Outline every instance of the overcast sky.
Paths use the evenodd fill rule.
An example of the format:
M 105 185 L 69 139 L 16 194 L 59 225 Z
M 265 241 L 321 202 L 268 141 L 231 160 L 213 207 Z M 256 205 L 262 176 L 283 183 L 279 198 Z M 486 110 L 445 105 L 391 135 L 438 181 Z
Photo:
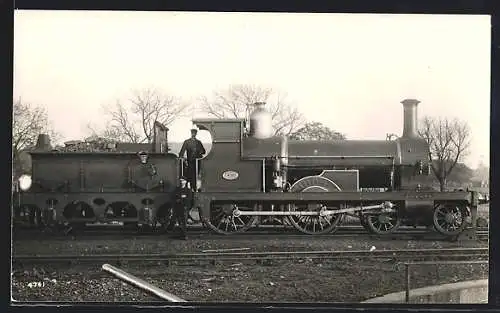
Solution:
M 112 102 L 117 98 L 127 98 L 132 88 L 158 87 L 171 94 L 190 100 L 235 83 L 263 85 L 287 94 L 287 100 L 301 110 L 309 120 L 321 122 L 333 129 L 345 133 L 349 139 L 385 139 L 386 133 L 402 134 L 402 99 L 415 98 L 420 100 L 419 115 L 456 117 L 467 121 L 472 131 L 472 148 L 466 163 L 475 168 L 480 159 L 489 164 L 490 60 L 490 16 L 327 14 L 141 12 L 65 11 L 16 11 L 14 29 L 14 97 L 45 106 L 55 127 L 63 136 L 63 140 L 82 139 L 88 135 L 86 124 L 105 124 L 99 117 L 101 105 Z M 171 124 L 170 141 L 180 141 L 189 135 L 190 119 L 183 119 Z

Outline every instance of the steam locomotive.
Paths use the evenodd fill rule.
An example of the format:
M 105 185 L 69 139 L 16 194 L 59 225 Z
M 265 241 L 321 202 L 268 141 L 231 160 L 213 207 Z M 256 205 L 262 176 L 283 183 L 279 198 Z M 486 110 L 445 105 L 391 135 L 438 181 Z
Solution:
M 221 234 L 231 234 L 245 231 L 259 223 L 263 217 L 277 217 L 290 224 L 302 233 L 314 235 L 335 232 L 347 215 L 357 217 L 368 232 L 384 235 L 392 233 L 401 225 L 433 225 L 438 232 L 448 236 L 457 236 L 475 219 L 478 201 L 476 191 L 436 192 L 431 187 L 428 143 L 417 135 L 417 100 L 407 99 L 402 102 L 404 110 L 403 136 L 395 140 L 369 140 L 307 141 L 290 140 L 285 136 L 273 136 L 271 114 L 265 110 L 265 103 L 257 103 L 249 119 L 250 126 L 247 130 L 245 119 L 194 119 L 193 123 L 198 129 L 208 131 L 212 138 L 212 147 L 205 157 L 196 161 L 197 180 L 194 186 L 194 209 L 198 210 L 201 221 L 210 229 Z M 118 144 L 114 152 L 92 153 L 77 152 L 65 153 L 50 150 L 47 135 L 40 135 L 36 151 L 31 152 L 32 162 L 32 176 L 22 176 L 19 181 L 20 191 L 16 212 L 46 226 L 56 224 L 82 225 L 87 223 L 119 221 L 126 224 L 143 225 L 167 225 L 171 219 L 175 189 L 184 170 L 183 160 L 173 153 L 168 152 L 168 128 L 156 122 L 153 143 L 140 145 Z M 137 151 L 143 151 L 139 158 Z

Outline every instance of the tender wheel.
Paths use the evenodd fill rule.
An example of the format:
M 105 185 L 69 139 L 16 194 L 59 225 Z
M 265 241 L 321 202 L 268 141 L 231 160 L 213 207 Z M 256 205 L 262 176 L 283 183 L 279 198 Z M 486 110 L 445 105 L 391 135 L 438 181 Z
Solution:
M 335 214 L 337 215 L 319 216 L 321 215 L 311 216 L 289 216 L 290 223 L 298 230 L 303 233 L 313 235 L 331 233 L 337 230 L 345 214 Z M 291 192 L 333 192 L 340 191 L 340 188 L 330 180 L 319 176 L 309 176 L 299 180 L 290 188 Z M 325 209 L 335 209 L 333 208 L 328 208 L 324 205 L 319 203 L 318 204 L 296 205 L 291 207 L 291 211 L 314 211 L 318 212 Z
M 360 214 L 359 219 L 360 225 L 366 230 L 369 232 L 371 232 L 373 231 L 369 228 L 367 220 L 367 215 L 365 214 L 361 215 Z
M 401 224 L 401 218 L 395 213 L 382 213 L 374 215 L 366 215 L 365 221 L 367 229 L 372 233 L 380 235 L 390 234 L 397 230 Z
M 242 215 L 235 217 L 232 212 L 237 209 L 241 211 L 252 211 L 257 209 L 247 207 L 239 206 L 235 204 L 224 204 L 222 205 L 215 205 L 211 207 L 210 217 L 209 220 L 204 221 L 208 227 L 217 233 L 227 235 L 244 232 L 251 228 L 257 219 L 257 216 Z
M 448 204 L 446 205 L 439 205 L 435 207 L 433 214 L 433 224 L 436 230 L 440 233 L 446 236 L 452 236 L 457 235 L 462 232 L 465 228 L 467 223 L 466 221 L 467 211 L 466 207 L 454 204 Z
M 30 224 L 35 228 L 40 229 L 41 229 L 44 227 L 43 222 L 42 211 L 40 208 L 33 206 L 31 208 L 29 219 Z
M 14 209 L 14 225 L 16 226 L 34 228 L 41 223 L 36 219 L 36 213 L 38 209 L 34 206 L 28 205 L 22 205 Z
M 67 220 L 72 222 L 73 219 L 84 218 L 94 218 L 95 216 L 94 212 L 91 206 L 85 202 L 81 201 L 77 201 L 69 203 L 68 203 L 63 210 L 63 215 Z
M 137 227 L 137 233 L 142 234 L 151 234 L 156 232 L 157 230 L 157 229 L 156 225 L 142 225 L 139 227 Z
M 161 224 L 160 229 L 165 232 L 173 229 L 173 224 L 175 224 L 175 222 L 173 219 L 173 209 L 170 205 L 166 204 L 164 204 L 158 209 L 157 218 L 157 222 Z

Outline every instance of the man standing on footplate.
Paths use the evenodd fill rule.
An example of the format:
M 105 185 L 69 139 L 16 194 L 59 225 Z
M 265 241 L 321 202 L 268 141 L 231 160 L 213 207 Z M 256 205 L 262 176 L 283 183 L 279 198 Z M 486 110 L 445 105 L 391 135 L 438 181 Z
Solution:
M 184 158 L 185 152 L 187 155 L 186 161 L 187 165 L 185 175 L 190 183 L 193 190 L 196 189 L 197 178 L 196 167 L 196 160 L 202 158 L 206 152 L 203 145 L 200 140 L 196 139 L 197 132 L 197 128 L 191 128 L 191 138 L 185 140 L 179 153 L 179 158 Z

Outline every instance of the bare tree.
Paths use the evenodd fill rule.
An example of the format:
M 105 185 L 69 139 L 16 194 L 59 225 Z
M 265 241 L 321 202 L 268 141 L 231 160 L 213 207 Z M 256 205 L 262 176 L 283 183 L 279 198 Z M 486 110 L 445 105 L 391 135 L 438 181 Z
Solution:
M 470 144 L 470 131 L 467 123 L 456 119 L 437 118 L 425 117 L 420 124 L 419 135 L 426 140 L 430 147 L 429 158 L 431 161 L 432 170 L 440 184 L 440 190 L 444 192 L 447 182 L 447 178 L 460 160 L 461 160 L 467 155 Z
M 104 115 L 108 117 L 108 122 L 103 131 L 97 131 L 90 123 L 88 127 L 92 134 L 122 142 L 128 142 L 137 143 L 146 142 L 151 143 L 153 139 L 154 122 L 157 121 L 167 126 L 171 124 L 178 117 L 183 116 L 189 107 L 189 105 L 174 97 L 166 94 L 156 89 L 133 90 L 133 95 L 126 104 L 118 99 L 114 105 L 109 105 L 103 106 Z
M 27 167 L 26 162 L 21 162 L 20 154 L 25 150 L 28 150 L 35 146 L 39 134 L 44 133 L 48 134 L 52 140 L 53 143 L 58 140 L 60 136 L 50 125 L 47 112 L 45 108 L 24 102 L 20 99 L 13 101 L 13 113 L 12 136 L 12 151 L 14 171 L 30 170 Z
M 290 134 L 290 139 L 299 140 L 345 140 L 346 136 L 339 132 L 332 130 L 328 127 L 318 122 L 311 122 L 305 124 L 305 126 Z
M 257 102 L 267 102 L 267 110 L 273 115 L 273 126 L 275 131 L 275 135 L 289 135 L 305 124 L 305 118 L 297 109 L 286 103 L 285 98 L 282 94 L 276 93 L 270 88 L 252 85 L 239 84 L 235 85 L 231 85 L 228 89 L 214 92 L 211 98 L 201 96 L 201 110 L 212 116 L 218 118 L 247 118 L 253 104 Z M 276 99 L 273 101 L 269 101 L 273 95 Z

